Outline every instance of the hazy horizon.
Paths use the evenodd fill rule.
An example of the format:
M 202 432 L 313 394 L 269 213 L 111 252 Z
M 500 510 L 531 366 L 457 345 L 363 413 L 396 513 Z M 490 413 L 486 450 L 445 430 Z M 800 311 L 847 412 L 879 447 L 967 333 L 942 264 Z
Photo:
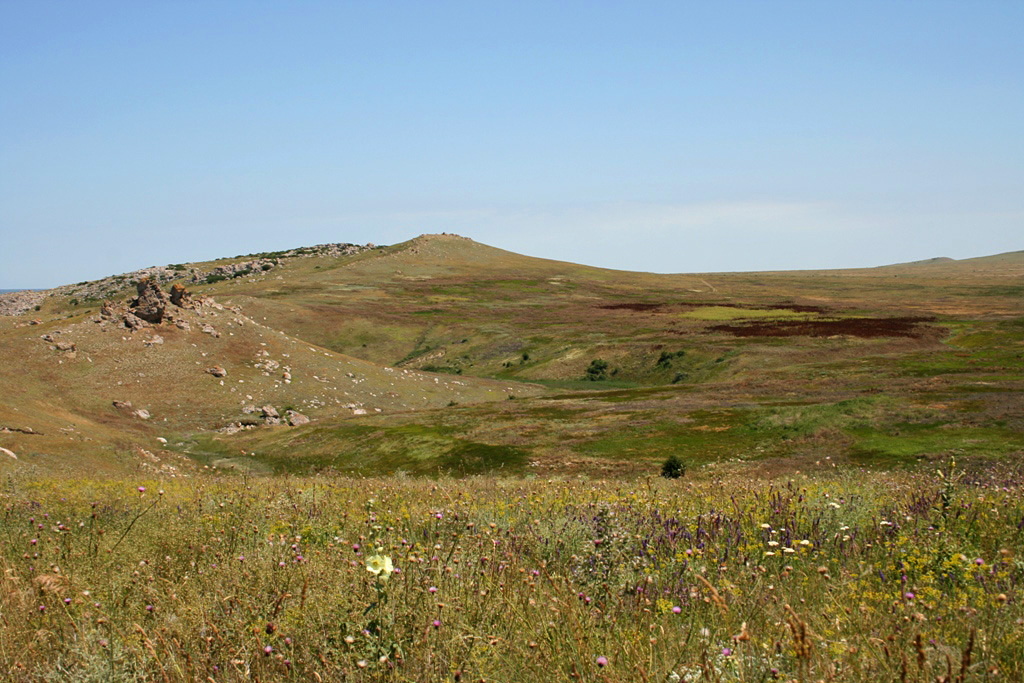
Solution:
M 394 244 L 422 233 L 451 232 L 519 253 L 610 268 L 655 272 L 720 272 L 867 267 L 946 256 L 959 259 L 1020 250 L 1024 226 L 1024 81 L 1024 3 L 881 2 L 576 3 L 331 3 L 97 3 L 4 3 L 0 10 L 0 287 L 45 288 L 158 265 L 333 242 Z

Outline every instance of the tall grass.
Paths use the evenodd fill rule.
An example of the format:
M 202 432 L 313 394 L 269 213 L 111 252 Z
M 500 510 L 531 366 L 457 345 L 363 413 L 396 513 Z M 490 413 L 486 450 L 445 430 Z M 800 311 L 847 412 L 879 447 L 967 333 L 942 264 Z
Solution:
M 481 478 L 450 480 L 296 478 L 150 482 L 45 480 L 7 482 L 0 528 L 0 678 L 13 681 L 677 681 L 856 680 L 953 681 L 1020 680 L 1024 675 L 1023 504 L 1016 479 L 967 481 L 953 471 L 939 475 L 850 473 L 756 482 L 743 478 L 636 482 L 548 481 Z M 367 571 L 370 557 L 392 559 L 394 573 Z

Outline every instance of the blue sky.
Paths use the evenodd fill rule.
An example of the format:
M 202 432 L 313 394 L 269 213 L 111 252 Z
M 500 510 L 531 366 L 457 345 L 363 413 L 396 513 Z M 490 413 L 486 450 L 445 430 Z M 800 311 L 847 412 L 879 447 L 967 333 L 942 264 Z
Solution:
M 937 256 L 968 257 L 1024 248 L 1024 2 L 984 2 L 583 2 L 58 2 L 0 1 L 0 287 L 47 287 L 159 264 L 334 241 L 395 243 L 425 232 L 450 231 L 517 252 L 616 268 L 670 272 L 867 266 Z

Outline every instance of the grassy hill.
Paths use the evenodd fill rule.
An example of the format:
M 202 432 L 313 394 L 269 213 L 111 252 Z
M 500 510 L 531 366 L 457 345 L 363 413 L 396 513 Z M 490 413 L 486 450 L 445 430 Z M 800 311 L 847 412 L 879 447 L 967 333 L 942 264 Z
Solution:
M 0 445 L 20 455 L 2 466 L 111 471 L 154 469 L 186 475 L 210 467 L 262 472 L 340 471 L 368 475 L 383 473 L 572 472 L 631 474 L 652 471 L 668 454 L 681 454 L 693 467 L 736 458 L 767 471 L 821 461 L 889 466 L 955 453 L 981 458 L 1019 455 L 1024 448 L 1021 393 L 1024 379 L 1024 251 L 959 261 L 939 259 L 872 269 L 671 275 L 617 271 L 523 256 L 452 235 L 426 235 L 395 246 L 344 250 L 322 247 L 172 266 L 157 273 L 166 289 L 175 281 L 218 303 L 191 314 L 191 330 L 165 324 L 135 332 L 97 321 L 101 298 L 121 302 L 134 294 L 133 278 L 125 275 L 58 289 L 21 316 L 0 316 L 0 342 L 11 361 L 0 366 Z M 265 426 L 259 416 L 263 405 L 306 414 L 313 422 L 299 427 Z M 254 263 L 224 277 L 207 277 L 218 267 Z M 206 372 L 215 364 L 228 372 L 222 379 Z M 113 401 L 131 401 L 132 410 L 114 408 Z M 200 331 L 208 323 L 220 336 Z

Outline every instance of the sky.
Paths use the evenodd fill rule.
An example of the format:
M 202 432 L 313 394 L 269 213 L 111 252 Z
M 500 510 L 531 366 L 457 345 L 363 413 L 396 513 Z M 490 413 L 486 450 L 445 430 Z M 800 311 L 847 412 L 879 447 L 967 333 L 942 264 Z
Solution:
M 913 0 L 535 2 L 178 0 L 140 2 L 0 0 L 0 288 L 55 286 L 146 267 L 330 242 L 392 244 L 429 232 L 452 232 L 519 253 L 614 268 L 662 273 L 860 267 L 942 256 L 965 258 L 1024 248 L 1024 2 Z

